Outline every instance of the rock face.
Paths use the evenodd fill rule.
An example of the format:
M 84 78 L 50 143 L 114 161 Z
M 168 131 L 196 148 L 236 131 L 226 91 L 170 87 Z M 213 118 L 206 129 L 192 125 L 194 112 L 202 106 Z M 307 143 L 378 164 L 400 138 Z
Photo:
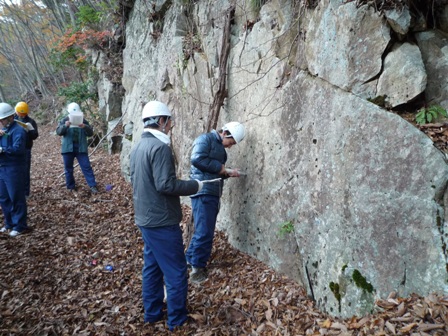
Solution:
M 341 1 L 327 0 L 321 1 L 312 18 L 308 27 L 306 41 L 306 52 L 309 72 L 313 75 L 320 77 L 345 90 L 350 90 L 355 86 L 369 81 L 380 73 L 382 65 L 381 57 L 390 40 L 390 29 L 385 20 L 375 12 L 373 8 L 365 5 L 357 8 L 355 2 L 342 3 Z
M 319 293 L 317 300 L 322 308 L 349 318 L 354 311 L 368 313 L 372 308 L 374 296 L 385 297 L 394 290 L 407 296 L 424 288 L 429 291 L 446 290 L 446 262 L 443 250 L 443 196 L 446 183 L 446 164 L 443 157 L 419 131 L 393 114 L 386 113 L 376 106 L 304 75 L 300 74 L 288 89 L 289 93 L 282 112 L 284 123 L 283 143 L 291 135 L 294 139 L 281 161 L 288 161 L 288 156 L 301 151 L 299 147 L 306 148 L 288 169 L 277 168 L 282 176 L 289 176 L 292 180 L 279 182 L 270 189 L 277 191 L 270 196 L 270 207 L 281 209 L 280 213 L 290 212 L 288 219 L 294 223 L 294 233 L 306 273 L 310 292 Z M 303 94 L 299 102 L 290 92 L 301 92 L 320 89 L 319 96 Z M 295 205 L 290 209 L 283 206 L 284 200 L 274 201 L 287 193 Z M 356 270 L 367 283 L 356 285 L 353 277 Z M 316 125 L 321 109 L 330 112 Z M 331 288 L 338 284 L 340 298 Z
M 396 291 L 403 296 L 447 290 L 445 202 L 448 170 L 444 155 L 434 147 L 430 139 L 407 121 L 369 101 L 382 95 L 386 107 L 407 104 L 423 93 L 434 103 L 441 103 L 438 87 L 432 85 L 435 71 L 427 69 L 444 69 L 424 46 L 433 45 L 439 54 L 444 52 L 444 39 L 429 39 L 424 31 L 416 36 L 406 20 L 410 13 L 389 13 L 387 18 L 367 6 L 356 7 L 354 2 L 322 0 L 316 9 L 297 7 L 297 1 L 271 0 L 258 11 L 254 11 L 243 1 L 238 1 L 231 24 L 230 51 L 226 73 L 219 68 L 226 14 L 231 6 L 230 0 L 193 2 L 136 0 L 127 24 L 124 56 L 122 117 L 125 124 L 121 151 L 123 174 L 129 174 L 128 153 L 143 132 L 140 114 L 144 103 L 151 99 L 158 99 L 168 104 L 177 120 L 171 137 L 180 176 L 188 179 L 189 157 L 192 141 L 206 130 L 210 107 L 222 76 L 226 75 L 227 96 L 220 111 L 218 126 L 235 119 L 246 124 L 248 134 L 242 143 L 229 150 L 228 166 L 244 169 L 248 176 L 226 181 L 218 222 L 219 229 L 226 231 L 231 244 L 302 283 L 324 311 L 344 317 L 369 313 L 373 308 L 375 299 Z M 390 21 L 398 33 L 391 36 Z M 417 39 L 418 45 L 402 41 L 409 40 Z
M 413 100 L 425 90 L 427 83 L 427 76 L 421 54 L 418 46 L 407 43 L 395 45 L 392 51 L 386 57 L 384 63 L 384 69 L 379 79 L 377 89 L 377 96 L 384 96 L 386 106 L 391 107 L 395 107 Z
M 448 36 L 447 34 L 437 30 L 433 30 L 415 34 L 419 46 L 422 51 L 422 55 L 428 77 L 427 89 L 425 94 L 428 104 L 439 104 L 448 110 L 448 78 L 446 75 L 448 72 Z

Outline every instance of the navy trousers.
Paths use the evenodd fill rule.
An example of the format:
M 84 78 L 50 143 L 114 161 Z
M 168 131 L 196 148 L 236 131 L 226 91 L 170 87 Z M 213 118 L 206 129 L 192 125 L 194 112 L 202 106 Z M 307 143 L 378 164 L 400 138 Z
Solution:
M 142 272 L 142 294 L 144 310 L 144 322 L 155 322 L 161 320 L 163 317 L 164 282 L 165 283 L 167 294 L 167 324 L 170 329 L 183 324 L 187 319 L 187 293 L 188 289 L 187 270 L 181 229 L 179 225 L 172 225 L 172 226 L 149 228 L 139 226 L 144 242 L 144 249 L 143 254 L 144 260 L 144 264 Z
M 67 189 L 75 189 L 74 168 L 74 159 L 76 158 L 82 171 L 87 183 L 90 188 L 96 186 L 96 182 L 92 167 L 87 153 L 82 153 L 78 152 L 78 145 L 74 144 L 74 151 L 72 152 L 62 154 L 63 158 L 65 174 L 66 181 L 66 185 Z
M 219 197 L 210 195 L 202 195 L 191 198 L 195 230 L 186 254 L 187 262 L 193 266 L 202 268 L 206 267 L 208 261 L 210 257 L 212 249 L 217 216 L 219 211 Z
M 25 193 L 25 183 L 24 176 L 26 168 L 24 164 L 20 166 L 0 166 L 0 203 L 5 219 L 5 227 L 8 229 L 12 229 L 16 231 L 21 232 L 27 229 L 27 207 Z

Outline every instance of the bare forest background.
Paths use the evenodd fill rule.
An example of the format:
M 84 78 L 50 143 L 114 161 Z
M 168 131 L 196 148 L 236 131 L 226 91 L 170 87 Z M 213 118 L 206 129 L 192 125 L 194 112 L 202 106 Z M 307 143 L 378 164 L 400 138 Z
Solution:
M 98 95 L 96 85 L 98 74 L 95 65 L 97 60 L 89 58 L 87 50 L 100 50 L 109 58 L 106 76 L 114 83 L 120 84 L 122 72 L 122 51 L 125 47 L 125 26 L 128 15 L 133 6 L 134 0 L 44 0 L 40 1 L 30 0 L 0 0 L 0 101 L 15 105 L 19 100 L 29 103 L 34 118 L 41 123 L 51 122 L 58 116 L 66 104 L 75 101 L 81 104 L 83 109 L 90 113 L 90 118 L 96 120 L 100 129 L 104 129 L 106 124 L 103 116 L 98 115 Z M 448 0 L 353 0 L 359 5 L 368 4 L 380 11 L 392 8 L 400 8 L 405 5 L 418 11 L 428 18 L 434 17 L 434 13 Z M 317 6 L 318 0 L 294 0 L 300 5 L 310 8 Z M 255 11 L 270 0 L 247 0 Z M 194 4 L 198 0 L 173 0 L 181 5 Z M 148 2 L 148 6 L 153 6 L 152 2 Z
M 27 102 L 34 118 L 40 123 L 44 124 L 55 120 L 60 114 L 67 103 L 78 102 L 94 121 L 104 128 L 105 123 L 97 112 L 98 93 L 95 85 L 98 75 L 94 65 L 94 60 L 88 58 L 86 50 L 101 50 L 116 54 L 118 63 L 110 73 L 117 72 L 121 76 L 121 46 L 117 46 L 112 37 L 113 32 L 123 31 L 123 7 L 117 0 L 93 1 L 88 0 L 74 1 L 65 0 L 23 1 L 12 1 L 0 0 L 0 101 L 9 103 L 13 106 L 19 101 Z

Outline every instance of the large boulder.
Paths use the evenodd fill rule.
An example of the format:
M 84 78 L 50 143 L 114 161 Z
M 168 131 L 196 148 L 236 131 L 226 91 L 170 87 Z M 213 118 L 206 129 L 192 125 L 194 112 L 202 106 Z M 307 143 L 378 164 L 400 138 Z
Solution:
M 372 79 L 380 73 L 382 66 L 381 56 L 384 52 L 390 40 L 390 29 L 383 17 L 370 6 L 365 5 L 358 8 L 355 2 L 349 2 L 338 0 L 325 0 L 320 2 L 307 27 L 305 51 L 308 65 L 308 69 L 311 74 L 319 77 L 345 90 L 349 90 Z
M 387 54 L 384 63 L 384 69 L 379 79 L 377 89 L 377 96 L 381 96 L 385 97 L 385 105 L 388 107 L 395 107 L 412 101 L 423 92 L 425 91 L 427 83 L 427 76 L 419 46 L 407 43 L 396 44 L 390 53 Z
M 447 184 L 448 170 L 444 155 L 436 148 L 428 137 L 402 118 L 302 72 L 289 82 L 283 93 L 283 98 L 271 104 L 263 120 L 252 120 L 248 125 L 249 135 L 230 156 L 232 166 L 244 168 L 248 173 L 247 177 L 228 181 L 220 215 L 219 228 L 226 231 L 232 244 L 304 283 L 323 311 L 344 317 L 367 314 L 373 310 L 375 298 L 386 297 L 393 290 L 404 296 L 414 293 L 425 295 L 431 291 L 447 291 L 446 251 L 444 196 Z M 233 103 L 240 105 L 245 103 L 241 100 Z M 297 268 L 297 259 L 302 268 Z

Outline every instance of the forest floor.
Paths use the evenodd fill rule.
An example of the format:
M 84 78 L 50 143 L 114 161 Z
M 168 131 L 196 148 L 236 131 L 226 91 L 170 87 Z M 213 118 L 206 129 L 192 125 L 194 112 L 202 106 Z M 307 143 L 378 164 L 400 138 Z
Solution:
M 208 280 L 200 285 L 189 284 L 188 307 L 192 321 L 170 334 L 164 322 L 143 325 L 143 310 L 141 300 L 142 239 L 133 219 L 132 192 L 130 184 L 123 179 L 120 172 L 119 155 L 109 155 L 101 148 L 90 155 L 100 190 L 99 194 L 91 195 L 80 170 L 76 168 L 78 191 L 72 194 L 65 189 L 59 137 L 54 134 L 56 125 L 40 126 L 40 134 L 33 149 L 32 174 L 32 194 L 28 201 L 28 222 L 32 232 L 12 238 L 5 234 L 0 234 L 0 335 L 262 335 L 448 335 L 448 297 L 438 296 L 399 298 L 392 293 L 388 298 L 377 300 L 376 313 L 343 320 L 329 317 L 318 309 L 301 286 L 258 261 L 230 246 L 222 232 L 217 232 L 210 262 Z M 190 209 L 185 208 L 186 218 Z

